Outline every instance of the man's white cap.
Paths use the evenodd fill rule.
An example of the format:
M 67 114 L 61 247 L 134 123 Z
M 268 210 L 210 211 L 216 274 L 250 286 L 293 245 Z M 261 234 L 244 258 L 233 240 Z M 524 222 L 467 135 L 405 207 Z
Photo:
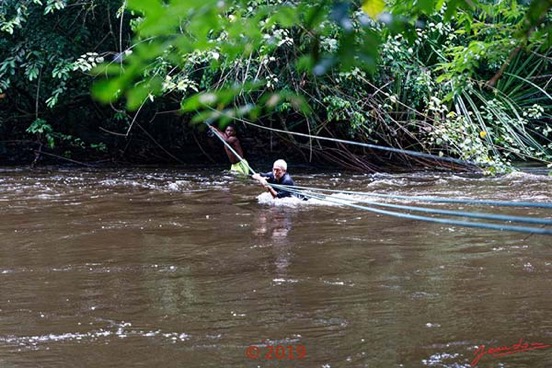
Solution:
M 279 159 L 274 162 L 273 167 L 280 168 L 285 171 L 287 171 L 287 163 L 283 159 Z

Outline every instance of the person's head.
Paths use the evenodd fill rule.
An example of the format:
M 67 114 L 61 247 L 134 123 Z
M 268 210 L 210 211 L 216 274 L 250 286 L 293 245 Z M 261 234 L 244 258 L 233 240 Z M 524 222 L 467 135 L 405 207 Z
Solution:
M 283 177 L 287 171 L 287 163 L 283 159 L 279 159 L 274 162 L 272 170 L 274 177 L 279 180 L 279 179 Z
M 225 134 L 228 136 L 236 136 L 236 130 L 235 126 L 236 125 L 230 124 L 226 127 L 225 132 Z

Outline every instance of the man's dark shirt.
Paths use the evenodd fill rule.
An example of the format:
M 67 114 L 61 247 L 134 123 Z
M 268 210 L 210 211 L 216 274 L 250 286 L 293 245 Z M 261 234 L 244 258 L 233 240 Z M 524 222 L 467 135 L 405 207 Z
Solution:
M 268 183 L 272 184 L 276 184 L 286 186 L 295 186 L 294 182 L 291 177 L 287 172 L 282 177 L 279 181 L 274 176 L 272 172 L 262 173 L 260 175 L 265 178 L 266 178 Z M 292 193 L 284 189 L 280 188 L 274 188 L 277 194 L 277 198 L 291 197 Z

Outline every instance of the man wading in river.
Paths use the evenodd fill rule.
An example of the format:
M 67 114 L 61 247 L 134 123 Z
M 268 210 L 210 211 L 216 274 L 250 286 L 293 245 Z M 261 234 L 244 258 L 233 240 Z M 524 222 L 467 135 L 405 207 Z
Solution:
M 291 177 L 287 171 L 287 164 L 284 160 L 280 159 L 274 162 L 272 172 L 265 173 L 252 175 L 252 178 L 257 180 L 260 184 L 266 188 L 273 198 L 278 198 L 291 197 L 292 193 L 284 189 L 280 188 L 274 188 L 268 184 L 276 184 L 291 187 L 295 185 Z
M 247 161 L 243 158 L 243 151 L 239 139 L 237 138 L 236 129 L 233 124 L 229 124 L 223 132 L 213 126 L 209 126 L 213 132 L 219 136 L 225 143 L 224 148 L 231 164 L 230 171 L 246 175 L 250 174 L 249 173 L 249 165 Z

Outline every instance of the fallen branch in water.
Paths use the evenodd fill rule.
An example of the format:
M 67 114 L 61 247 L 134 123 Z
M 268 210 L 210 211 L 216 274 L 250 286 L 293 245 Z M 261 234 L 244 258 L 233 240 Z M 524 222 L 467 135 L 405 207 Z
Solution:
M 33 167 L 37 161 L 40 156 L 40 155 L 44 155 L 48 156 L 67 161 L 77 164 L 89 167 L 93 167 L 94 165 L 89 164 L 71 159 L 61 156 L 41 151 L 42 150 L 34 150 L 35 155 L 37 155 L 37 156 L 33 163 Z

